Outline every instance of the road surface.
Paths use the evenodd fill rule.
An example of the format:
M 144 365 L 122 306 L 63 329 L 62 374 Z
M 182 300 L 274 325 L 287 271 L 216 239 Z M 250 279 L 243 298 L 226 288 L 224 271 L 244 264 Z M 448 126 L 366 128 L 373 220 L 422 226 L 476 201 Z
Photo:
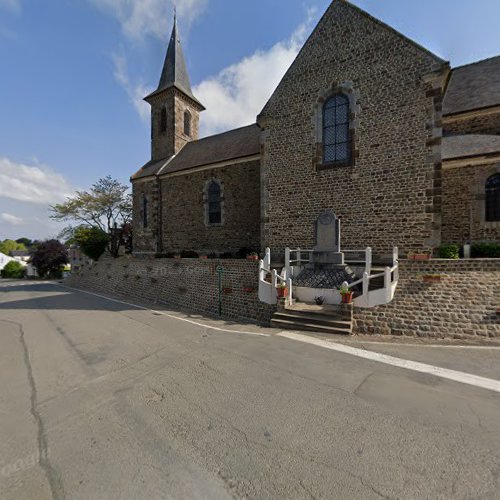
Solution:
M 269 499 L 327 499 L 430 498 L 435 499 L 500 498 L 500 393 L 494 387 L 500 376 L 500 348 L 459 348 L 355 343 L 348 339 L 349 345 L 375 353 L 464 373 L 464 383 L 443 377 L 331 349 L 306 341 L 320 339 L 324 344 L 338 340 L 308 335 L 290 339 L 276 330 L 227 323 L 170 311 L 141 308 L 52 284 L 0 281 L 0 499 L 221 499 L 232 498 Z M 466 378 L 471 374 L 491 382 L 493 389 L 485 389 Z

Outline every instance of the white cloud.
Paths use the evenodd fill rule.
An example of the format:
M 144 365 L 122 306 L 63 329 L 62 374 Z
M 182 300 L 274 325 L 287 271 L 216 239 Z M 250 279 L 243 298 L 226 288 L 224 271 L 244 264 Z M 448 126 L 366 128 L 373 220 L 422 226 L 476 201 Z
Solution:
M 21 7 L 21 0 L 0 0 L 0 8 L 5 8 L 8 10 L 16 12 L 20 11 Z
M 8 199 L 36 204 L 51 204 L 63 201 L 66 197 L 71 195 L 74 190 L 63 176 L 48 167 L 41 165 L 36 165 L 32 166 L 12 161 L 4 157 L 0 157 L 0 196 Z
M 114 77 L 126 92 L 130 101 L 143 121 L 148 122 L 150 118 L 150 106 L 142 99 L 154 90 L 152 87 L 149 87 L 142 83 L 133 84 L 128 74 L 127 63 L 125 57 L 117 54 L 113 54 L 112 58 L 114 66 Z
M 167 31 L 172 19 L 174 6 L 175 3 L 177 10 L 177 15 L 185 24 L 190 25 L 204 10 L 209 0 L 104 0 L 89 0 L 94 4 L 103 10 L 113 15 L 120 23 L 125 34 L 131 38 L 142 38 L 146 35 L 151 35 L 162 39 L 166 38 Z
M 257 115 L 270 97 L 301 48 L 311 27 L 316 12 L 315 8 L 307 11 L 307 19 L 299 26 L 288 40 L 277 43 L 267 51 L 259 51 L 224 69 L 218 75 L 205 79 L 193 89 L 193 93 L 204 105 L 208 109 L 202 114 L 201 123 L 201 129 L 202 135 L 208 135 L 254 122 Z
M 8 223 L 9 224 L 16 226 L 23 225 L 24 223 L 24 219 L 8 213 L 1 213 L 0 215 L 1 219 Z

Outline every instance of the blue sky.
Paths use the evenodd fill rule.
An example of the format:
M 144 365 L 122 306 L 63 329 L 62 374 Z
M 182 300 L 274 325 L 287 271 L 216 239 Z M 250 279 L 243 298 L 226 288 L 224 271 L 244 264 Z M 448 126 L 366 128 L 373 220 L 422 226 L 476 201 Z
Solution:
M 0 0 L 0 238 L 25 236 L 39 238 L 56 235 L 61 227 L 48 219 L 48 205 L 63 199 L 77 188 L 86 189 L 98 178 L 109 174 L 127 183 L 131 174 L 149 159 L 149 129 L 148 106 L 140 99 L 157 85 L 172 22 L 173 4 L 170 0 Z M 307 37 L 329 4 L 329 0 L 176 0 L 184 49 L 195 95 L 209 108 L 202 115 L 202 134 L 207 135 L 252 122 Z M 409 2 L 398 0 L 353 0 L 356 4 L 457 66 L 500 54 L 500 2 L 496 0 L 423 0 Z

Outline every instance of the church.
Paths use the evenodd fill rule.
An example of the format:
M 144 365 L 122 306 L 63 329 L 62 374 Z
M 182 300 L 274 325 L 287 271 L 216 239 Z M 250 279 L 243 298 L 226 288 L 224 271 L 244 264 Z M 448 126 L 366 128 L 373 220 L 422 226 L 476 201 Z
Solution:
M 331 209 L 342 221 L 342 244 L 352 248 L 372 247 L 375 256 L 389 255 L 396 246 L 403 257 L 410 252 L 431 252 L 441 245 L 500 241 L 500 56 L 455 68 L 447 62 L 346 0 L 333 1 L 253 124 L 209 137 L 199 139 L 199 126 L 204 106 L 193 94 L 176 23 L 173 28 L 158 88 L 144 99 L 151 105 L 151 159 L 131 177 L 133 194 L 134 254 L 140 256 L 194 252 L 200 255 L 234 254 L 244 249 L 262 252 L 269 247 L 274 255 L 283 255 L 286 247 L 312 248 L 314 241 L 313 225 L 322 211 Z

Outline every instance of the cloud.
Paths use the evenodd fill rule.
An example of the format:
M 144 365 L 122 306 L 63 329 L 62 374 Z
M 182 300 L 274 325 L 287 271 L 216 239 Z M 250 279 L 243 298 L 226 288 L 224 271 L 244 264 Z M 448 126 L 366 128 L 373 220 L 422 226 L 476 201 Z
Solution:
M 154 87 L 149 87 L 142 83 L 132 83 L 128 73 L 126 58 L 122 55 L 112 54 L 112 58 L 114 66 L 114 76 L 116 80 L 125 91 L 130 101 L 144 122 L 149 122 L 150 116 L 150 106 L 142 99 L 147 95 L 153 91 Z
M 21 0 L 0 0 L 0 8 L 4 8 L 11 11 L 15 12 L 19 12 L 21 9 Z
M 201 135 L 208 135 L 254 122 L 257 115 L 270 97 L 301 48 L 309 32 L 316 13 L 316 9 L 308 9 L 305 21 L 299 26 L 288 40 L 277 43 L 267 51 L 259 51 L 224 69 L 217 75 L 207 78 L 196 86 L 193 90 L 194 94 L 204 105 L 208 109 L 203 114 L 201 120 Z
M 0 215 L 1 219 L 9 224 L 16 226 L 23 225 L 24 223 L 24 219 L 8 213 L 1 213 Z
M 95 5 L 104 11 L 109 13 L 115 17 L 120 23 L 123 31 L 128 37 L 136 39 L 142 38 L 147 34 L 164 40 L 173 15 L 174 4 L 176 5 L 178 17 L 186 24 L 189 25 L 203 12 L 209 0 L 100 0 L 89 0 Z
M 41 165 L 36 165 L 32 166 L 12 161 L 4 157 L 0 157 L 0 197 L 32 204 L 51 204 L 63 201 L 66 197 L 71 195 L 74 190 L 63 176 L 48 167 Z

